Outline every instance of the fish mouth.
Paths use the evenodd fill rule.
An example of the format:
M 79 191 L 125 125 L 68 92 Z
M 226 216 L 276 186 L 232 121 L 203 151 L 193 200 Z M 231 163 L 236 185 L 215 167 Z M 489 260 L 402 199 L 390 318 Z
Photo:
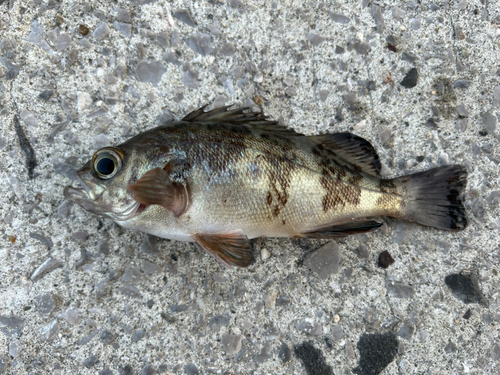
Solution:
M 82 187 L 81 188 L 70 186 L 66 186 L 63 193 L 65 198 L 78 205 L 90 212 L 95 214 L 109 217 L 114 220 L 119 221 L 127 220 L 135 216 L 139 208 L 140 204 L 138 201 L 128 205 L 125 209 L 120 209 L 123 207 L 116 207 L 110 203 L 106 203 L 103 198 L 103 194 L 105 190 L 103 186 L 95 184 L 97 185 L 93 189 L 78 176 L 76 177 Z

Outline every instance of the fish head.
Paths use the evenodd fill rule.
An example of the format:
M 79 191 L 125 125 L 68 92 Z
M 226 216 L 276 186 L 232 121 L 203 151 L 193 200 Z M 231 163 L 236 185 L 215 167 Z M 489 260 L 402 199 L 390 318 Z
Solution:
M 71 201 L 79 205 L 86 210 L 92 213 L 108 217 L 118 222 L 128 220 L 139 214 L 142 208 L 139 202 L 135 201 L 132 193 L 128 187 L 136 181 L 138 177 L 150 168 L 148 160 L 135 150 L 121 145 L 117 147 L 106 147 L 98 150 L 93 156 L 76 174 L 80 187 L 67 186 L 64 190 L 64 196 Z

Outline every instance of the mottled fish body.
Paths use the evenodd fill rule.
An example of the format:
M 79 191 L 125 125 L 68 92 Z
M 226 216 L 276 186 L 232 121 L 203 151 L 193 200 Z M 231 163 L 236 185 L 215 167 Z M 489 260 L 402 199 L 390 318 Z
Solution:
M 180 121 L 146 131 L 115 147 L 107 147 L 97 151 L 92 158 L 77 174 L 83 189 L 66 187 L 65 196 L 89 211 L 109 217 L 121 226 L 146 232 L 165 238 L 196 242 L 225 265 L 247 266 L 254 261 L 248 240 L 257 237 L 298 237 L 331 238 L 372 231 L 382 225 L 370 217 L 390 216 L 445 230 L 462 230 L 467 224 L 462 198 L 467 173 L 461 165 L 448 166 L 394 179 L 383 179 L 379 176 L 380 164 L 377 154 L 367 141 L 350 133 L 310 136 L 301 135 L 267 120 L 259 113 L 245 113 L 243 109 L 229 110 L 225 107 L 208 112 L 197 110 Z

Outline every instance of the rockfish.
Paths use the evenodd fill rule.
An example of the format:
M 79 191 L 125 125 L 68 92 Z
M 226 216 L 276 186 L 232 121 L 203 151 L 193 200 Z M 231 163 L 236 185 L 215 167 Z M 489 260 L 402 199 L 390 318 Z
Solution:
M 254 261 L 249 239 L 257 237 L 333 238 L 371 231 L 383 225 L 373 217 L 388 216 L 444 230 L 457 231 L 466 228 L 467 218 L 462 202 L 468 172 L 460 165 L 445 166 L 393 179 L 380 178 L 381 163 L 375 151 L 369 142 L 353 134 L 345 133 L 306 136 L 281 126 L 257 112 L 245 113 L 246 108 L 230 110 L 226 106 L 205 113 L 203 107 L 178 121 L 146 131 L 117 146 L 102 148 L 76 173 L 82 188 L 65 187 L 64 196 L 90 212 L 108 217 L 123 227 L 143 231 L 163 238 L 195 242 L 226 266 L 246 267 Z

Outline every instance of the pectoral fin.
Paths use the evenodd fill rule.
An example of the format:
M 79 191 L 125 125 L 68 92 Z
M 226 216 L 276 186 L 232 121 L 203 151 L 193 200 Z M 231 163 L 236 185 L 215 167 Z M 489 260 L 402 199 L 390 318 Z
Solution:
M 227 267 L 237 266 L 238 267 L 247 267 L 254 262 L 253 253 L 248 238 L 243 234 L 239 232 L 234 233 L 214 234 L 195 234 L 193 237 L 200 247 L 201 247 L 212 255 L 223 265 Z
M 302 233 L 295 237 L 304 238 L 328 238 L 345 237 L 351 235 L 363 233 L 370 232 L 378 228 L 384 224 L 373 220 L 366 220 L 364 221 L 358 221 L 324 227 L 318 228 L 312 231 Z
M 189 194 L 186 186 L 180 183 L 171 180 L 168 172 L 160 168 L 156 168 L 147 172 L 134 184 L 129 187 L 133 194 L 136 201 L 145 205 L 159 205 L 172 211 L 176 217 L 181 216 L 187 208 L 189 201 Z

